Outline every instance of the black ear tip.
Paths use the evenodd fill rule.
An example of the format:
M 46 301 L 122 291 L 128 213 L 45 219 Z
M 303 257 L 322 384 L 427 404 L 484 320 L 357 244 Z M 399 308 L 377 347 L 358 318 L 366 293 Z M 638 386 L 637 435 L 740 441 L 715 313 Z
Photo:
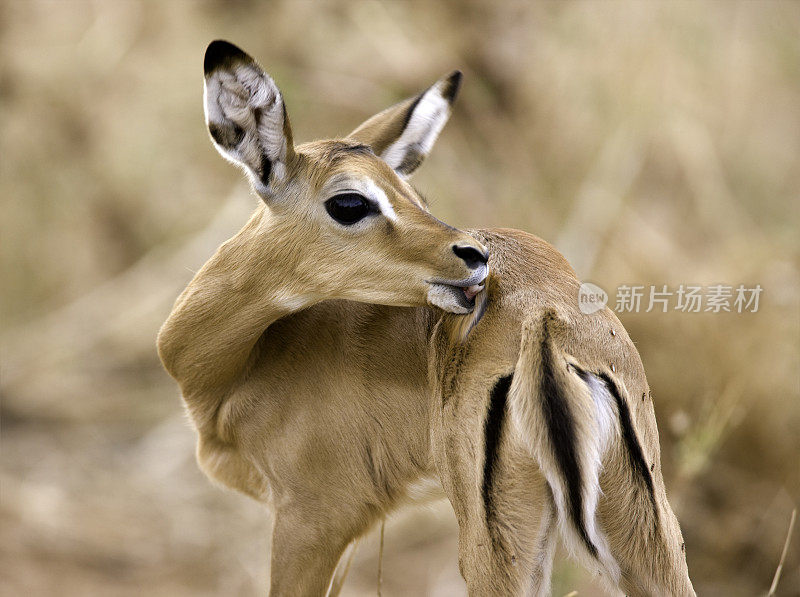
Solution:
M 459 70 L 455 70 L 445 78 L 445 85 L 442 91 L 442 95 L 448 102 L 452 103 L 457 95 L 460 87 L 463 76 L 462 72 Z
M 204 60 L 204 73 L 209 74 L 222 65 L 237 60 L 250 60 L 249 56 L 239 48 L 233 44 L 224 40 L 213 40 L 206 49 Z

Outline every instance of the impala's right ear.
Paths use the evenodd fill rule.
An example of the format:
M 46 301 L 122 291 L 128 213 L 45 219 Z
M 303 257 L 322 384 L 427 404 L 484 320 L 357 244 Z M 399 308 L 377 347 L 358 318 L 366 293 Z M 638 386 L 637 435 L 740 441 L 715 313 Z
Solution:
M 462 76 L 461 71 L 455 71 L 441 79 L 416 97 L 412 97 L 389 108 L 367 120 L 348 136 L 354 140 L 370 145 L 375 153 L 390 165 L 401 178 L 409 178 L 428 154 L 450 116 L 452 103 L 457 95 Z
M 204 99 L 206 122 L 215 147 L 226 158 L 244 167 L 249 175 L 258 194 L 267 200 L 272 196 L 271 183 L 287 176 L 287 167 L 294 154 L 292 135 L 282 96 L 275 83 L 250 56 L 229 42 L 219 40 L 211 42 L 206 51 L 204 61 L 205 82 Z

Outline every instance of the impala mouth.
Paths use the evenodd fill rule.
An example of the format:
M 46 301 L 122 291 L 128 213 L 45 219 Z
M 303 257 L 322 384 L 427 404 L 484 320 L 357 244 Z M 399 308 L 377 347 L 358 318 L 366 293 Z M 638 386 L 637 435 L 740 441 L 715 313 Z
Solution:
M 468 301 L 472 301 L 474 304 L 474 297 L 484 288 L 484 284 L 483 283 L 477 284 L 464 288 L 462 287 L 461 289 L 464 293 Z
M 475 306 L 475 298 L 485 287 L 485 280 L 488 273 L 487 268 L 483 266 L 477 270 L 475 274 L 467 279 L 458 281 L 435 279 L 427 281 L 430 286 L 428 293 L 428 302 L 448 312 L 459 314 L 466 314 L 472 312 Z

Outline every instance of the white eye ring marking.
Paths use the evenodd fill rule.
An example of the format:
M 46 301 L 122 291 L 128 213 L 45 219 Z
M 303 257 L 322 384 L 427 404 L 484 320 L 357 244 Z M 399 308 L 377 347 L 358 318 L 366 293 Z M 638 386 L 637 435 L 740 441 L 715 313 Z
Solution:
M 392 221 L 397 221 L 397 216 L 388 198 L 381 188 L 379 188 L 375 182 L 370 179 L 365 179 L 365 188 L 367 197 L 373 200 L 378 206 L 382 214 L 388 219 Z

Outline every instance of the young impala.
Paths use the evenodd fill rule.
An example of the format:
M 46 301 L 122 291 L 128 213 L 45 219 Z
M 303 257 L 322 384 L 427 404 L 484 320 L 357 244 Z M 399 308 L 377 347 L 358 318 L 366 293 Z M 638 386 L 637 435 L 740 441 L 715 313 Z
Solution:
M 274 512 L 271 595 L 324 595 L 344 548 L 390 511 L 412 498 L 421 481 L 439 480 L 455 511 L 459 527 L 459 565 L 471 596 L 547 594 L 556 536 L 612 589 L 635 595 L 692 595 L 679 527 L 665 495 L 654 412 L 641 361 L 631 340 L 609 308 L 587 316 L 578 309 L 578 280 L 563 256 L 540 238 L 511 229 L 460 231 L 436 219 L 407 180 L 428 153 L 447 119 L 462 76 L 456 71 L 420 94 L 373 116 L 345 138 L 294 145 L 282 94 L 251 57 L 227 42 L 214 41 L 205 54 L 205 113 L 211 137 L 220 154 L 243 167 L 263 202 L 241 231 L 221 246 L 180 295 L 158 338 L 159 354 L 167 370 L 177 380 L 198 435 L 197 461 L 210 478 L 269 504 Z

